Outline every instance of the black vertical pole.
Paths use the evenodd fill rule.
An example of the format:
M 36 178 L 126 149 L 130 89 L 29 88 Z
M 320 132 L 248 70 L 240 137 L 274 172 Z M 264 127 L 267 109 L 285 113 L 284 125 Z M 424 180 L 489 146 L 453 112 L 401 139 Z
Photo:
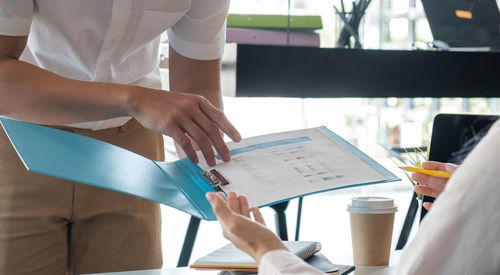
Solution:
M 192 216 L 191 217 L 185 237 L 185 238 L 179 258 L 178 262 L 177 267 L 186 267 L 189 263 L 190 258 L 199 227 L 200 223 L 200 219 Z

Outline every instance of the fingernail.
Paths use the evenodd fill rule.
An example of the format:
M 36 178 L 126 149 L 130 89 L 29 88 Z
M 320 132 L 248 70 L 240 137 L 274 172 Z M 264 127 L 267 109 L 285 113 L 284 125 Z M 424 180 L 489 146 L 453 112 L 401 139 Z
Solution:
M 235 135 L 235 141 L 241 141 L 242 138 L 240 134 L 239 133 L 235 133 L 234 137 Z
M 207 199 L 209 202 L 213 202 L 215 198 L 214 195 L 214 193 L 206 193 L 206 195 L 205 195 Z

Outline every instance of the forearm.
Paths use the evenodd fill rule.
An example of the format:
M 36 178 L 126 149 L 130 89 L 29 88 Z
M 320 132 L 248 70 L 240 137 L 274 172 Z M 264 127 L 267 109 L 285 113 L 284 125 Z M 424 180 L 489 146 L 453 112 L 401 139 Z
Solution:
M 223 105 L 220 81 L 220 59 L 203 61 L 186 58 L 178 53 L 172 48 L 170 48 L 169 53 L 170 60 L 169 73 L 170 90 L 175 91 L 200 95 L 206 98 L 217 108 L 222 109 Z
M 5 57 L 0 60 L 0 115 L 25 121 L 42 124 L 66 124 L 107 119 L 115 117 L 130 115 L 131 111 L 129 104 L 132 95 L 137 87 L 117 84 L 89 82 L 68 79 L 14 58 Z
M 204 97 L 213 105 L 220 110 L 223 110 L 223 104 L 220 86 L 220 59 L 203 61 L 191 59 L 183 56 L 178 53 L 171 47 L 169 49 L 169 90 L 199 95 Z M 185 153 L 181 150 L 180 146 L 176 144 L 177 151 L 179 158 L 185 157 Z M 200 149 L 194 144 L 195 151 L 196 150 Z
M 227 162 L 230 158 L 228 149 L 220 135 L 220 131 L 227 133 L 235 142 L 241 139 L 238 132 L 221 111 L 215 108 L 204 98 L 182 93 L 170 92 L 133 86 L 107 83 L 100 83 L 80 81 L 68 79 L 19 60 L 20 56 L 26 46 L 27 36 L 0 36 L 0 115 L 12 118 L 40 124 L 68 124 L 89 121 L 101 120 L 123 116 L 131 116 L 138 120 L 143 126 L 157 132 L 170 136 L 181 145 L 193 162 L 198 162 L 198 157 L 188 137 L 194 137 L 209 164 L 216 165 L 212 145 L 216 149 L 223 160 Z

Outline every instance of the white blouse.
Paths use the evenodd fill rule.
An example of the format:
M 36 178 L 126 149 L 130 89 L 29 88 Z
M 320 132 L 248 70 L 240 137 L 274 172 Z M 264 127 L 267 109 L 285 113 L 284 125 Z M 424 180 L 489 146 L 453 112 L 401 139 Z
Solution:
M 286 250 L 275 250 L 267 252 L 263 255 L 259 264 L 258 270 L 258 274 L 267 275 L 299 275 L 312 274 L 310 275 L 319 274 L 324 274 L 324 273 L 316 269 L 305 262 L 300 258 L 296 256 L 290 252 Z
M 121 0 L 117 1 L 103 0 L 92 1 L 86 0 L 0 0 L 0 35 L 15 36 L 29 36 L 26 48 L 20 59 L 67 78 L 88 81 L 128 84 L 160 89 L 161 83 L 159 68 L 159 40 L 161 33 L 167 30 L 170 45 L 180 54 L 189 58 L 201 60 L 216 59 L 222 57 L 225 40 L 226 19 L 230 0 Z M 77 125 L 81 128 L 100 129 L 122 125 L 129 117 Z
M 500 274 L 500 120 L 493 125 L 488 133 L 474 149 L 450 179 L 444 191 L 434 203 L 430 211 L 421 224 L 415 237 L 402 253 L 396 274 Z

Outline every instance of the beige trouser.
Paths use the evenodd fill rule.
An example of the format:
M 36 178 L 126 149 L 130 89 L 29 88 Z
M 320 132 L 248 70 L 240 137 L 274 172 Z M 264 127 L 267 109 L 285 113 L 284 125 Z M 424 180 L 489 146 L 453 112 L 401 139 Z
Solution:
M 29 172 L 25 169 L 0 126 L 0 274 L 43 274 L 88 273 L 160 268 L 162 264 L 160 229 L 161 223 L 159 205 L 133 196 Z M 164 160 L 162 135 L 146 129 L 133 119 L 123 126 L 110 129 L 96 131 L 66 128 L 65 130 L 102 140 L 114 144 L 155 160 Z

